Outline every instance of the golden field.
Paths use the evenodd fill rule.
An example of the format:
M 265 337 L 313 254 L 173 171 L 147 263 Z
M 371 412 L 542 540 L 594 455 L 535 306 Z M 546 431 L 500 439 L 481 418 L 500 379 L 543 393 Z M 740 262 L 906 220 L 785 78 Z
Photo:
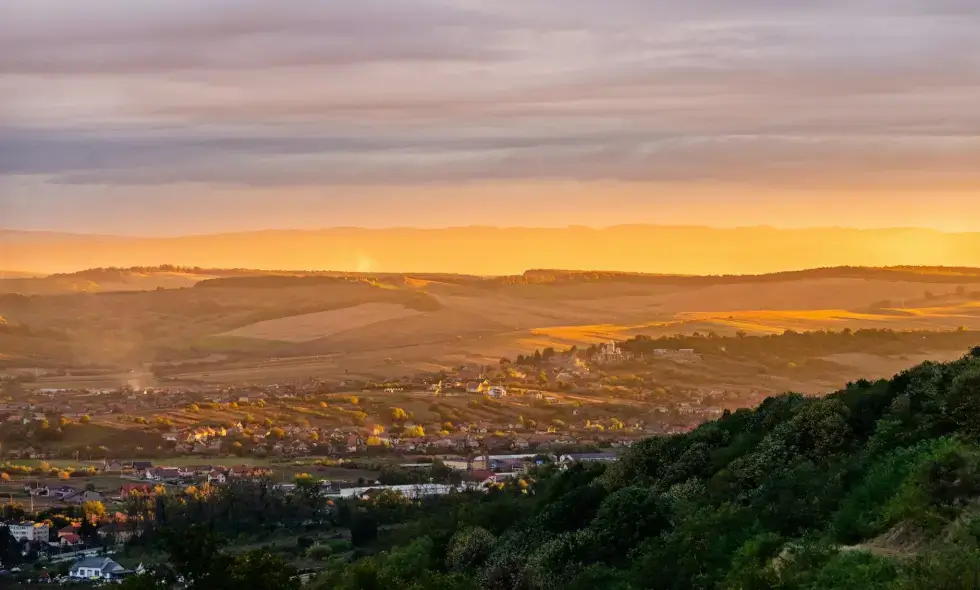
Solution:
M 211 382 L 266 382 L 289 379 L 353 377 L 384 378 L 472 363 L 490 364 L 537 348 L 583 345 L 641 334 L 654 336 L 699 332 L 764 334 L 794 331 L 881 328 L 896 330 L 933 330 L 980 329 L 980 274 L 970 269 L 914 268 L 876 269 L 840 268 L 765 275 L 707 277 L 542 271 L 503 277 L 419 274 L 283 273 L 265 277 L 261 271 L 181 271 L 177 274 L 194 277 L 194 287 L 168 288 L 153 282 L 154 271 L 143 268 L 129 284 L 143 283 L 149 290 L 80 293 L 71 289 L 46 295 L 0 294 L 0 315 L 8 321 L 0 331 L 0 363 L 10 372 L 34 367 L 74 369 L 73 375 L 46 377 L 49 387 L 78 383 L 91 387 L 154 382 L 151 368 L 172 378 Z M 124 272 L 114 272 L 113 281 L 130 281 Z M 167 271 L 160 280 L 168 282 L 176 271 Z M 57 280 L 71 283 L 71 274 Z

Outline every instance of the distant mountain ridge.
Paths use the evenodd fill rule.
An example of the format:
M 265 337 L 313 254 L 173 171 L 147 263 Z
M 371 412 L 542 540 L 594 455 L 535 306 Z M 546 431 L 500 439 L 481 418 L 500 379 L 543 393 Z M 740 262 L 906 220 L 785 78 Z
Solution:
M 313 231 L 281 230 L 160 238 L 68 234 L 0 230 L 0 269 L 48 273 L 80 271 L 93 268 L 174 265 L 182 267 L 276 269 L 289 268 L 374 273 L 468 274 L 489 276 L 520 275 L 527 269 L 605 269 L 609 271 L 696 275 L 759 274 L 802 269 L 849 266 L 862 267 L 921 266 L 980 267 L 980 233 L 949 233 L 919 228 L 859 229 L 836 228 L 780 229 L 765 227 L 722 228 L 630 225 L 596 229 L 578 227 L 556 228 L 529 228 L 455 227 L 439 229 L 392 228 L 388 229 L 336 228 Z

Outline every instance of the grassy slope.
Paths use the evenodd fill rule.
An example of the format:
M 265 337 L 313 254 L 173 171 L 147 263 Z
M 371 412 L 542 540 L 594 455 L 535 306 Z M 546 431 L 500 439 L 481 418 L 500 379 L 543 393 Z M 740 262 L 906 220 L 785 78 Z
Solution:
M 13 364 L 84 363 L 111 364 L 127 370 L 144 362 L 199 358 L 215 351 L 250 357 L 361 354 L 359 370 L 383 369 L 386 358 L 415 365 L 423 361 L 450 364 L 517 354 L 532 344 L 548 341 L 559 347 L 642 333 L 655 335 L 698 331 L 771 333 L 790 328 L 798 330 L 883 327 L 895 329 L 954 329 L 960 326 L 980 327 L 978 272 L 972 269 L 912 268 L 882 269 L 837 268 L 747 277 L 670 277 L 616 273 L 533 271 L 520 276 L 488 279 L 461 275 L 320 273 L 307 277 L 284 271 L 258 276 L 247 270 L 169 269 L 94 270 L 72 275 L 75 280 L 110 281 L 135 275 L 174 274 L 215 278 L 197 282 L 193 288 L 105 293 L 73 293 L 40 296 L 0 295 L 0 313 L 16 328 L 30 331 L 0 333 L 0 354 Z M 346 308 L 369 302 L 402 305 L 424 313 L 360 325 L 337 332 L 327 329 L 317 342 L 294 344 L 214 337 L 258 322 Z

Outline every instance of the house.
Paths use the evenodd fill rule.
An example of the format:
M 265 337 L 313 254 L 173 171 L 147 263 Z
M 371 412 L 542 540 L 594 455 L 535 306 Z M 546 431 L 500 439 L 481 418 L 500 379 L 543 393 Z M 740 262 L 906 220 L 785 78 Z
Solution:
M 574 463 L 599 462 L 610 462 L 614 461 L 619 457 L 614 453 L 598 453 L 577 453 L 562 455 L 558 461 L 564 465 L 568 465 Z
M 471 381 L 466 384 L 466 392 L 471 394 L 486 393 L 490 388 L 491 386 L 488 380 L 484 380 L 482 381 Z
M 36 480 L 33 480 L 25 482 L 24 487 L 25 492 L 32 496 L 48 496 L 50 492 L 49 487 L 41 481 Z
M 148 469 L 145 471 L 144 478 L 153 481 L 167 481 L 169 482 L 178 481 L 181 477 L 179 469 L 173 468 L 160 467 L 153 469 Z
M 181 474 L 180 469 L 176 468 L 163 467 L 157 469 L 155 475 L 157 479 L 165 481 L 175 481 L 181 479 Z
M 489 485 L 495 484 L 497 479 L 496 475 L 491 471 L 483 469 L 485 470 L 474 470 L 469 473 L 469 477 L 477 481 L 482 488 Z
M 69 486 L 60 486 L 49 491 L 49 494 L 60 500 L 64 500 L 65 498 L 73 496 L 79 492 L 76 488 Z
M 628 359 L 628 354 L 621 350 L 615 342 L 613 341 L 607 343 L 603 343 L 594 358 L 596 363 L 603 364 L 616 364 Z
M 30 521 L 25 522 L 11 523 L 0 526 L 6 526 L 9 530 L 13 538 L 21 542 L 48 542 L 50 534 L 50 528 L 47 524 Z
M 227 476 L 222 472 L 217 470 L 213 470 L 208 473 L 207 477 L 207 481 L 210 483 L 223 484 L 227 482 Z
M 213 467 L 209 465 L 198 465 L 191 468 L 196 476 L 204 477 L 208 475 L 213 469 Z
M 83 541 L 78 534 L 73 532 L 62 535 L 59 530 L 59 539 L 58 543 L 62 546 L 72 547 L 82 545 Z
M 134 472 L 141 473 L 153 468 L 153 465 L 151 461 L 133 461 L 130 466 Z
M 505 387 L 499 386 L 493 386 L 488 388 L 486 392 L 488 396 L 492 398 L 497 399 L 501 398 L 507 395 L 507 391 Z
M 80 531 L 81 523 L 72 523 L 56 531 L 59 538 L 63 537 L 67 535 L 77 535 Z
M 124 464 L 117 460 L 110 461 L 105 459 L 103 467 L 103 471 L 111 473 L 115 473 L 122 472 L 124 468 Z
M 81 505 L 86 502 L 95 501 L 102 502 L 103 498 L 102 494 L 96 491 L 86 490 L 77 493 L 74 495 L 65 497 L 63 500 L 68 503 Z
M 459 471 L 465 471 L 469 469 L 471 465 L 467 459 L 444 459 L 443 463 L 447 468 Z
M 121 577 L 129 571 L 108 557 L 90 557 L 75 563 L 69 571 L 69 577 L 76 579 L 93 579 L 110 580 Z
M 99 527 L 97 534 L 101 539 L 112 538 L 118 544 L 124 544 L 130 541 L 134 537 L 134 532 L 131 526 L 129 527 L 122 523 L 116 522 L 110 522 Z

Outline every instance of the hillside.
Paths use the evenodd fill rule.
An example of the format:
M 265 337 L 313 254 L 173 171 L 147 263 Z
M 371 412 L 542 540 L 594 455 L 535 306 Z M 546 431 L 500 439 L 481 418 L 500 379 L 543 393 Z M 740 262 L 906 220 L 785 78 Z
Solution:
M 363 536 L 359 553 L 332 561 L 316 587 L 343 589 L 397 587 L 410 582 L 412 588 L 557 589 L 649 588 L 667 590 L 708 589 L 893 590 L 975 588 L 980 570 L 980 431 L 975 418 L 980 410 L 980 351 L 980 347 L 958 361 L 943 364 L 926 363 L 886 380 L 856 382 L 822 400 L 790 394 L 768 399 L 755 410 L 740 410 L 686 434 L 648 439 L 635 445 L 613 463 L 579 463 L 564 471 L 546 466 L 487 495 L 476 494 L 430 500 L 417 506 L 391 497 L 352 502 L 353 528 L 365 517 L 383 525 L 376 540 Z
M 273 231 L 159 238 L 84 235 L 0 230 L 0 267 L 11 271 L 70 272 L 96 267 L 153 266 L 163 264 L 210 268 L 327 269 L 340 271 L 466 273 L 478 275 L 513 275 L 529 268 L 591 268 L 621 271 L 679 274 L 740 274 L 847 265 L 858 266 L 923 265 L 980 266 L 980 234 L 952 233 L 906 228 L 864 230 L 837 228 L 823 228 L 786 230 L 763 227 L 732 228 L 684 227 L 634 225 L 594 229 L 579 227 L 555 228 L 521 228 L 463 227 L 436 229 L 391 228 L 387 229 L 337 228 L 314 231 Z
M 980 274 L 976 269 L 923 267 L 877 268 L 839 267 L 762 275 L 686 276 L 608 272 L 536 271 L 498 277 L 428 273 L 360 273 L 166 267 L 118 269 L 104 268 L 32 280 L 37 292 L 3 293 L 5 283 L 26 284 L 20 280 L 0 281 L 0 313 L 10 325 L 0 335 L 0 365 L 13 368 L 101 366 L 128 373 L 149 363 L 211 360 L 207 369 L 174 376 L 181 378 L 226 382 L 261 379 L 269 358 L 296 359 L 267 378 L 327 378 L 352 372 L 371 378 L 405 375 L 419 370 L 473 363 L 490 364 L 535 348 L 587 345 L 604 340 L 698 332 L 766 334 L 810 330 L 873 329 L 945 331 L 980 328 Z M 89 282 L 98 288 L 78 289 Z

